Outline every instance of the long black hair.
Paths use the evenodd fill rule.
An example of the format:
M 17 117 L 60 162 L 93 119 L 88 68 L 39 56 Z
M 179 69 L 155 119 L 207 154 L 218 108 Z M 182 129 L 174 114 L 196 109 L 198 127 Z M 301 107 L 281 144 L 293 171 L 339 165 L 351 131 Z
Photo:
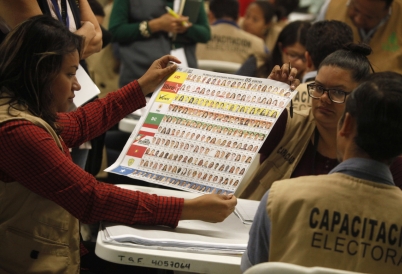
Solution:
M 8 103 L 11 108 L 23 108 L 19 110 L 27 110 L 33 115 L 41 118 L 49 124 L 53 129 L 58 130 L 56 123 L 57 113 L 51 108 L 54 95 L 50 89 L 51 84 L 61 69 L 64 56 L 77 50 L 80 55 L 83 47 L 83 38 L 70 32 L 64 25 L 50 16 L 46 15 L 40 15 L 32 17 L 20 24 L 8 34 L 6 38 L 0 46 L 0 98 L 9 98 Z

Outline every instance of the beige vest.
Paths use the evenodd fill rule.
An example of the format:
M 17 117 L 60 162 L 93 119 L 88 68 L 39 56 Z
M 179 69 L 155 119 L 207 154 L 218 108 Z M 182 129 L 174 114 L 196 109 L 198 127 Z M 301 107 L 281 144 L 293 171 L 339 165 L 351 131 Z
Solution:
M 271 187 L 272 183 L 278 180 L 289 178 L 299 162 L 314 132 L 315 126 L 314 118 L 311 110 L 305 110 L 307 111 L 294 112 L 293 118 L 288 117 L 287 123 L 284 135 L 282 139 L 275 149 L 256 170 L 249 181 L 242 183 L 236 193 L 236 195 L 240 198 L 255 200 L 260 200 L 267 190 Z
M 370 45 L 373 51 L 368 57 L 373 67 L 375 72 L 386 71 L 394 71 L 402 74 L 402 16 L 401 18 L 402 10 L 402 0 L 394 0 L 392 6 L 392 14 L 386 23 L 379 27 L 370 41 Z M 358 30 L 347 15 L 347 0 L 332 0 L 329 5 L 325 18 L 329 20 L 338 20 L 346 23 L 352 28 L 355 42 L 361 41 Z
M 271 228 L 269 261 L 285 262 L 309 267 L 314 266 L 326 267 L 366 273 L 377 273 L 398 274 L 402 273 L 402 219 L 401 215 L 402 201 L 402 191 L 397 187 L 368 181 L 338 173 L 327 175 L 301 177 L 274 183 L 271 188 L 267 205 L 267 211 L 272 223 Z
M 310 97 L 307 90 L 307 84 L 312 83 L 310 82 L 308 83 L 301 83 L 296 89 L 297 93 L 293 99 L 292 98 L 293 104 L 293 109 L 297 111 L 307 110 L 311 108 L 313 98 Z
M 272 52 L 274 49 L 278 39 L 279 35 L 283 29 L 288 23 L 289 22 L 284 20 L 274 23 L 273 24 L 273 25 L 269 30 L 268 34 L 265 40 L 265 43 L 269 51 Z
M 225 23 L 221 23 L 216 25 L 211 26 L 211 39 L 207 44 L 199 43 L 197 45 L 196 55 L 198 60 L 212 60 L 225 61 L 243 64 L 252 54 L 265 54 L 265 48 L 264 41 L 260 38 L 244 31 L 230 24 Z
M 80 253 L 79 224 L 78 220 L 57 204 L 34 193 L 17 182 L 4 183 L 0 180 L 0 273 L 79 273 Z M 11 117 L 8 111 L 8 104 L 4 106 L 4 100 L 0 102 L 0 124 L 11 120 L 20 119 L 27 120 L 48 131 L 52 136 L 59 148 L 63 150 L 60 140 L 52 128 L 43 120 L 28 113 L 13 110 Z

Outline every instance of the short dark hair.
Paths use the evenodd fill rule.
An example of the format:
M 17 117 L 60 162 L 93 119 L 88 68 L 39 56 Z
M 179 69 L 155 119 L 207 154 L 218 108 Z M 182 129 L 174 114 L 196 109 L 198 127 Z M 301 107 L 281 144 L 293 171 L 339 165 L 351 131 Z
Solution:
M 345 113 L 349 114 L 356 119 L 357 129 L 357 133 L 355 139 L 356 145 L 370 156 L 373 160 L 384 161 L 390 163 L 392 159 L 402 154 L 402 75 L 394 72 L 381 72 L 370 75 L 367 80 L 357 87 L 347 99 L 345 109 Z M 340 122 L 343 123 L 344 118 L 344 114 Z
M 280 20 L 287 18 L 289 15 L 291 13 L 296 10 L 299 6 L 299 0 L 276 0 L 275 3 L 275 11 L 279 21 Z
M 216 19 L 220 19 L 226 17 L 232 18 L 232 19 L 236 21 L 238 20 L 239 12 L 239 4 L 238 0 L 210 0 L 209 3 L 209 9 L 214 15 Z
M 353 42 L 353 33 L 351 27 L 344 23 L 340 21 L 332 20 L 327 20 L 314 23 L 310 28 L 307 33 L 306 45 L 305 46 L 307 51 L 311 57 L 314 66 L 317 70 L 322 61 L 330 54 L 335 51 L 342 48 L 346 44 Z
M 0 97 L 9 99 L 8 103 L 10 108 L 14 108 L 18 105 L 28 110 L 34 115 L 41 118 L 49 124 L 57 133 L 59 130 L 56 124 L 57 114 L 51 107 L 54 96 L 53 92 L 50 88 L 52 82 L 61 70 L 64 56 L 77 50 L 80 55 L 83 47 L 83 38 L 70 32 L 64 25 L 55 19 L 48 15 L 38 15 L 27 20 L 20 24 L 9 33 L 3 42 L 0 47 L 0 88 L 5 88 L 9 91 L 4 92 L 1 89 Z
M 276 14 L 275 13 L 275 7 L 269 1 L 265 0 L 255 0 L 255 1 L 250 3 L 251 6 L 251 4 L 255 4 L 262 10 L 264 17 L 265 24 L 266 23 L 272 22 L 271 21 Z
M 366 44 L 360 43 L 361 44 L 350 43 L 346 45 L 345 44 L 344 48 L 336 51 L 327 56 L 321 63 L 318 70 L 324 66 L 333 66 L 341 68 L 347 70 L 351 72 L 351 77 L 355 82 L 360 83 L 364 81 L 372 72 L 372 68 L 370 63 L 367 57 L 372 51 L 370 47 Z
M 393 2 L 393 0 L 383 0 L 386 2 L 386 6 L 387 8 L 391 6 Z

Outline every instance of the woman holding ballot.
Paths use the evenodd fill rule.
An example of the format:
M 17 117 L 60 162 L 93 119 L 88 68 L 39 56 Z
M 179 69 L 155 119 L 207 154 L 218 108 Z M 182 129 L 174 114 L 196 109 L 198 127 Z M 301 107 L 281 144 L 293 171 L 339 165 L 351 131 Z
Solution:
M 59 22 L 48 16 L 35 16 L 24 22 L 10 32 L 0 47 L 0 169 L 0 270 L 12 273 L 77 273 L 80 268 L 80 255 L 85 257 L 88 252 L 80 242 L 79 222 L 94 223 L 102 220 L 127 224 L 165 225 L 175 228 L 180 220 L 196 219 L 208 222 L 220 222 L 233 212 L 236 202 L 235 196 L 211 194 L 188 200 L 171 197 L 164 197 L 122 189 L 116 186 L 99 182 L 91 175 L 72 162 L 68 147 L 74 147 L 101 134 L 127 115 L 146 104 L 145 95 L 152 93 L 162 80 L 175 71 L 176 65 L 168 66 L 168 61 L 179 62 L 174 56 L 165 56 L 155 61 L 144 75 L 103 99 L 89 103 L 73 112 L 66 112 L 73 101 L 75 91 L 80 91 L 80 85 L 75 77 L 83 47 L 83 38 L 72 33 Z
M 371 53 L 371 48 L 363 44 L 350 44 L 343 49 L 335 52 L 325 58 L 319 67 L 317 76 L 314 83 L 308 85 L 309 96 L 313 98 L 311 109 L 294 113 L 292 117 L 288 117 L 288 110 L 283 112 L 265 141 L 260 150 L 260 165 L 248 181 L 242 183 L 235 194 L 241 198 L 260 200 L 267 190 L 271 187 L 272 183 L 278 180 L 308 175 L 326 174 L 338 164 L 336 146 L 336 133 L 338 122 L 345 108 L 344 102 L 353 89 L 357 87 L 372 71 L 371 66 L 366 56 Z M 390 168 L 397 186 L 402 187 L 402 158 L 398 157 Z

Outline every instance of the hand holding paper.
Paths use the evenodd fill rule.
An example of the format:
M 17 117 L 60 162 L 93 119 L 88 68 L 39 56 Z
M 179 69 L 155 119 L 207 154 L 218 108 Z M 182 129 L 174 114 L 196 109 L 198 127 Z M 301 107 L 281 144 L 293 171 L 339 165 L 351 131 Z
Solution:
M 277 65 L 272 69 L 271 73 L 268 77 L 268 79 L 274 80 L 286 83 L 289 83 L 290 85 L 291 90 L 295 90 L 300 83 L 300 80 L 295 78 L 297 74 L 297 69 L 295 68 L 290 68 L 290 64 L 285 64 L 281 65 L 283 66 L 281 67 Z
M 175 34 L 178 33 L 182 33 L 186 31 L 192 24 L 188 21 L 188 17 L 182 16 L 176 17 L 167 12 L 159 17 L 155 19 L 150 20 L 148 23 L 151 33 L 153 33 L 161 31 Z M 186 27 L 184 24 L 182 23 L 186 23 Z
M 231 195 L 206 194 L 191 200 L 185 200 L 182 213 L 181 220 L 196 220 L 196 219 L 208 222 L 221 222 L 233 212 L 237 203 L 237 199 L 235 196 Z
M 170 8 L 171 7 L 166 6 L 166 9 L 168 13 L 174 17 L 174 18 L 179 19 L 181 18 L 177 13 Z M 189 27 L 189 23 L 185 21 L 182 21 L 182 25 L 186 27 Z
M 167 55 L 160 58 L 153 62 L 153 63 L 147 71 L 142 77 L 137 80 L 141 88 L 144 95 L 146 95 L 154 91 L 159 84 L 168 76 L 174 72 L 178 68 L 174 65 L 168 66 L 170 61 L 178 63 L 182 63 L 175 56 Z

